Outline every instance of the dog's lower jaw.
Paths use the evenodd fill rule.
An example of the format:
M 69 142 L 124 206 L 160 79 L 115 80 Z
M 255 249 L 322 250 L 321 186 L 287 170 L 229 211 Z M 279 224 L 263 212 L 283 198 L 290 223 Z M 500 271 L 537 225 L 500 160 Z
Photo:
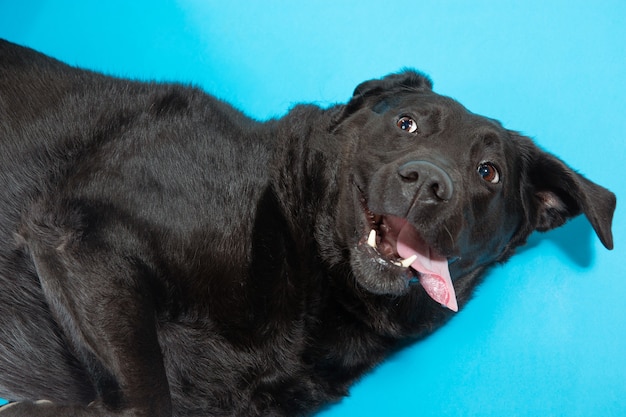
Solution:
M 373 294 L 399 296 L 405 294 L 409 288 L 411 284 L 418 283 L 417 278 L 412 270 L 397 262 L 392 261 L 384 257 L 373 247 L 369 245 L 365 240 L 357 244 L 351 252 L 351 265 L 358 283 L 362 287 Z

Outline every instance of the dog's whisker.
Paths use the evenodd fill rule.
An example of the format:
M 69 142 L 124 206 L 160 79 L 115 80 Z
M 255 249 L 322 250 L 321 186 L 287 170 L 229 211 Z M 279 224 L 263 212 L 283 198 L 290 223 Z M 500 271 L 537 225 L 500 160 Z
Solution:
M 449 230 L 447 226 L 445 224 L 443 227 L 444 229 L 447 233 L 450 238 L 452 247 L 454 247 L 455 244 L 455 240 L 452 234 Z

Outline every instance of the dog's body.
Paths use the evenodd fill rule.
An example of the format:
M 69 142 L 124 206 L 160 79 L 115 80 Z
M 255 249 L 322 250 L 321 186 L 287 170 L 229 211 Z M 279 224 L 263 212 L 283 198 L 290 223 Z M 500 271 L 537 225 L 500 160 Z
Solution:
M 464 306 L 488 265 L 506 260 L 532 231 L 553 228 L 584 212 L 607 248 L 612 246 L 610 226 L 616 197 L 583 178 L 525 138 L 432 92 L 429 79 L 411 71 L 360 84 L 350 102 L 327 109 L 301 105 L 279 120 L 259 124 L 199 90 L 172 84 L 149 84 L 116 79 L 70 67 L 25 48 L 0 41 L 0 396 L 19 402 L 0 412 L 1 416 L 292 416 L 305 414 L 346 394 L 350 384 L 401 344 L 427 335 L 446 321 L 458 305 Z M 41 398 L 53 403 L 32 403 Z

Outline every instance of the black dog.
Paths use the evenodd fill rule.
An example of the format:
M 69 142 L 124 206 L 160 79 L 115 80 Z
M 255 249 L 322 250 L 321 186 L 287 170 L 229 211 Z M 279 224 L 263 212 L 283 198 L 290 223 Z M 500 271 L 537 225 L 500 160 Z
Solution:
M 131 82 L 73 68 L 28 49 L 0 41 L 0 396 L 17 402 L 0 411 L 1 416 L 303 416 L 346 394 L 348 386 L 399 346 L 433 332 L 467 302 L 487 266 L 505 261 L 532 231 L 553 228 L 584 212 L 606 248 L 612 248 L 611 222 L 615 204 L 614 194 L 578 175 L 557 158 L 538 149 L 529 139 L 504 128 L 496 121 L 473 114 L 452 99 L 435 94 L 428 78 L 411 70 L 359 85 L 349 103 L 325 109 L 303 104 L 279 120 L 257 123 L 200 90 L 179 85 Z

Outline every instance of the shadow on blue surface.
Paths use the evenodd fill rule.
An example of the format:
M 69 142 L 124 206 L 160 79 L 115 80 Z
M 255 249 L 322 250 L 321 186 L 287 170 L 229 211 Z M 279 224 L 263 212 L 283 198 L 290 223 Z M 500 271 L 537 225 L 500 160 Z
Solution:
M 573 263 L 577 266 L 583 268 L 591 267 L 594 257 L 593 243 L 596 238 L 595 234 L 588 220 L 583 216 L 579 216 L 560 228 L 543 233 L 539 232 L 532 234 L 528 240 L 526 245 L 518 249 L 517 253 L 522 253 L 538 246 L 545 241 L 551 242 L 555 246 Z

